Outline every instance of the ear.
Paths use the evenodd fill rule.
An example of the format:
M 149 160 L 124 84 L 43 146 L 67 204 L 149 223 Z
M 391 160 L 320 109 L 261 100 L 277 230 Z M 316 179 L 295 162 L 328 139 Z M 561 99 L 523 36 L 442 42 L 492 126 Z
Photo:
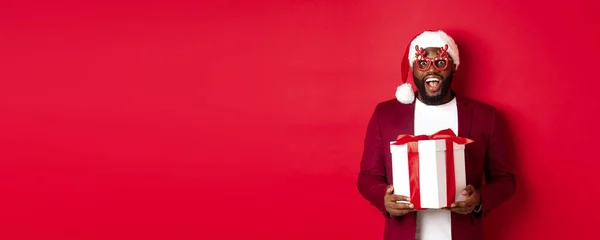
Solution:
M 457 67 L 455 66 L 457 66 L 453 58 L 451 57 L 450 56 L 451 61 L 450 61 L 453 73 L 455 70 L 456 72 Z

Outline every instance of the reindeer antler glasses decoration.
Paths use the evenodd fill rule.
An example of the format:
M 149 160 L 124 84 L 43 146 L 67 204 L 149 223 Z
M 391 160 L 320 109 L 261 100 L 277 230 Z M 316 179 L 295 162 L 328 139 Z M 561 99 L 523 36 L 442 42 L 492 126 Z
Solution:
M 421 71 L 426 71 L 430 69 L 432 65 L 436 69 L 440 71 L 446 70 L 449 65 L 450 58 L 447 51 L 449 46 L 447 44 L 438 50 L 439 57 L 433 58 L 427 58 L 425 57 L 427 53 L 425 50 L 417 45 L 415 46 L 416 52 L 416 62 L 417 68 Z

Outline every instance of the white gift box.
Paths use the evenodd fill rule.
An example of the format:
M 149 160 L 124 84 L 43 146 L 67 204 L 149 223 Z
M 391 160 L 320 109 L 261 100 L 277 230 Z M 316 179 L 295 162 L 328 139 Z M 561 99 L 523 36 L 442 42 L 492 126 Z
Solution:
M 392 141 L 390 145 L 392 160 L 392 176 L 394 188 L 394 194 L 406 196 L 409 196 L 416 209 L 437 209 L 448 207 L 453 202 L 458 201 L 462 201 L 467 198 L 460 193 L 466 186 L 465 161 L 465 153 L 464 155 L 465 144 L 459 144 L 451 140 L 443 139 L 437 139 L 433 140 L 421 140 L 410 142 L 403 144 L 396 144 L 396 141 Z M 448 174 L 453 174 L 454 178 L 454 189 L 448 189 L 453 183 L 448 184 Z M 453 165 L 454 172 L 451 167 L 447 166 L 446 159 L 448 154 L 454 158 L 449 160 Z M 409 161 L 409 149 L 413 152 L 418 151 L 418 153 L 412 153 L 413 159 L 418 159 L 418 161 Z M 446 152 L 446 146 L 453 146 L 449 153 Z M 411 183 L 411 176 L 413 180 Z

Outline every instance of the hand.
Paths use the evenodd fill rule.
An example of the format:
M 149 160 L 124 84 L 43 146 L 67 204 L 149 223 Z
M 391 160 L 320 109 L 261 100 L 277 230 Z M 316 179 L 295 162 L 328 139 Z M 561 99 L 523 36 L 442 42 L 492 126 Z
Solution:
M 481 203 L 481 198 L 480 194 L 472 185 L 468 185 L 462 192 L 462 195 L 466 196 L 467 198 L 465 201 L 461 201 L 457 202 L 451 204 L 450 208 L 446 208 L 453 212 L 466 215 L 472 213 L 474 209 L 480 205 Z
M 384 197 L 384 201 L 385 207 L 388 213 L 393 216 L 401 216 L 414 211 L 414 206 L 410 202 L 410 198 L 406 196 L 402 196 L 393 194 L 393 187 L 391 184 L 387 189 Z M 400 203 L 396 201 L 406 201 L 406 203 L 400 202 Z

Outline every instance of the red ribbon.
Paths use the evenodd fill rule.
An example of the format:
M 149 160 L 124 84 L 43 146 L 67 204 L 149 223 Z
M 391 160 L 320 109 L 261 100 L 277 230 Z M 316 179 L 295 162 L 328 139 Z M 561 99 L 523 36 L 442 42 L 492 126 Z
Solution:
M 446 129 L 430 135 L 420 135 L 416 136 L 404 134 L 398 136 L 394 145 L 398 145 L 407 144 L 408 155 L 409 173 L 411 193 L 410 197 L 415 209 L 419 210 L 426 209 L 421 207 L 420 199 L 419 166 L 419 162 L 418 141 L 425 140 L 435 140 L 444 139 L 446 146 L 446 173 L 447 203 L 448 206 L 454 202 L 456 189 L 455 182 L 454 155 L 453 143 L 462 144 L 472 143 L 474 141 L 467 138 L 459 137 L 450 129 Z
M 471 143 L 474 141 L 467 138 L 459 137 L 450 129 L 445 129 L 431 135 L 420 135 L 416 136 L 405 134 L 399 135 L 396 140 L 395 145 L 400 145 L 405 144 L 410 142 L 414 142 L 422 140 L 430 140 L 445 139 L 449 140 L 458 144 L 466 144 Z

